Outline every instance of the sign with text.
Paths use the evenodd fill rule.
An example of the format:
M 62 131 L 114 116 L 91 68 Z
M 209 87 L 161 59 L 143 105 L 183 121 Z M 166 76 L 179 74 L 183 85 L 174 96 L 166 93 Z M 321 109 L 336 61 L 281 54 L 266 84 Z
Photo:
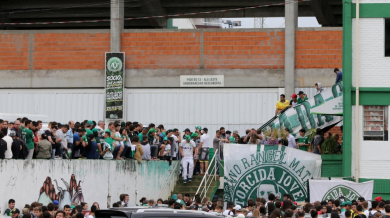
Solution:
M 123 101 L 124 79 L 124 68 L 125 70 L 124 61 L 125 55 L 122 51 L 117 53 L 106 53 L 105 64 L 106 68 L 105 69 L 105 76 L 106 82 L 105 80 L 106 85 L 105 87 L 106 91 L 106 95 L 105 99 L 106 109 L 105 117 L 108 119 L 123 119 Z
M 351 181 L 343 180 L 309 180 L 310 194 L 310 202 L 319 201 L 327 201 L 331 199 L 338 200 L 341 202 L 356 200 L 357 201 L 359 197 L 363 197 L 367 200 L 372 200 L 374 181 L 370 181 L 362 183 L 356 183 Z
M 321 176 L 321 163 L 322 165 L 321 155 L 314 154 L 280 145 L 265 145 L 231 144 L 224 144 L 224 162 L 225 166 L 224 181 L 224 202 L 231 201 L 236 205 L 237 204 L 244 206 L 249 198 L 254 199 L 258 197 L 267 199 L 271 192 L 282 199 L 284 194 L 289 194 L 295 202 L 304 202 L 308 195 L 308 188 L 307 184 L 310 178 L 317 178 Z
M 180 87 L 223 87 L 224 85 L 224 75 L 181 75 L 180 78 Z

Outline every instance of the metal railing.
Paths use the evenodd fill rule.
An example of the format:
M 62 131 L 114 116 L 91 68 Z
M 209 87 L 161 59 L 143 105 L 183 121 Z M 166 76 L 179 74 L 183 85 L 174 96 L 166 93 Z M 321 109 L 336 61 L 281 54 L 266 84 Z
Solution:
M 208 168 L 206 171 L 201 183 L 198 188 L 195 195 L 199 194 L 201 199 L 203 199 L 205 198 L 210 187 L 212 182 L 217 180 L 219 176 L 217 174 L 217 169 L 219 161 L 217 158 L 218 152 L 218 148 L 215 152 L 213 157 L 209 164 Z M 195 196 L 193 200 L 195 201 Z M 203 188 L 202 190 L 200 189 Z
M 160 192 L 157 198 L 158 200 L 161 196 L 161 195 L 165 189 L 165 188 L 170 180 L 171 177 L 175 172 L 179 163 L 181 162 L 179 161 L 175 161 L 176 163 L 171 172 L 163 187 Z

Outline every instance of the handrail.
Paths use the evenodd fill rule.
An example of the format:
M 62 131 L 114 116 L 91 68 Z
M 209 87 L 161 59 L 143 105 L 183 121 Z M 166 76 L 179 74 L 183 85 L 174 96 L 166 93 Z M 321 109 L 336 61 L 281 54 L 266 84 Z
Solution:
M 212 181 L 213 181 L 212 178 L 216 179 L 216 175 L 217 169 L 216 171 L 217 165 L 217 164 L 215 160 L 217 160 L 216 155 L 218 154 L 218 150 L 217 148 L 212 159 L 209 164 L 208 169 L 207 169 L 203 178 L 195 194 L 196 196 L 199 192 L 199 191 L 203 184 L 204 184 L 204 188 L 201 192 L 200 195 L 201 199 L 204 199 L 210 186 Z M 209 175 L 209 171 L 213 163 L 214 161 L 214 173 L 212 171 L 211 174 L 213 174 L 215 175 Z M 193 200 L 195 201 L 195 196 Z M 211 183 L 208 183 L 209 182 Z
M 177 166 L 180 162 L 181 161 L 177 161 L 169 176 L 160 192 L 157 198 L 158 199 L 159 199 L 162 193 L 165 189 L 165 188 L 169 181 L 171 177 Z

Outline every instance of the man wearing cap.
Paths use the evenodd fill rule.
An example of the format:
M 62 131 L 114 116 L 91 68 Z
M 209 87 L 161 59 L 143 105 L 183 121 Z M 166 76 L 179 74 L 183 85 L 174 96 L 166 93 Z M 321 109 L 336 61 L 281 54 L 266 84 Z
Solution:
M 290 106 L 294 107 L 298 105 L 298 103 L 297 96 L 298 98 L 297 94 L 294 93 L 291 97 L 292 97 L 292 100 L 290 102 Z
M 156 159 L 157 153 L 156 154 L 157 148 L 157 146 L 153 143 L 155 139 L 156 140 L 159 141 L 159 137 L 156 134 L 157 130 L 153 128 L 150 128 L 147 134 L 149 145 L 150 143 L 151 149 L 151 157 L 152 159 Z
M 12 218 L 19 218 L 20 214 L 20 213 L 19 209 L 15 208 L 12 210 Z
M 186 183 L 187 179 L 187 172 L 188 174 L 188 179 L 190 183 L 192 180 L 193 173 L 194 159 L 197 153 L 195 144 L 192 140 L 191 136 L 187 135 L 186 138 L 187 139 L 180 144 L 180 151 L 182 158 L 182 164 L 183 170 L 182 175 L 183 179 L 183 183 Z M 188 173 L 187 170 L 187 165 L 188 167 Z M 195 155 L 194 152 L 193 152 L 195 149 Z
M 337 67 L 336 69 L 335 67 L 334 72 L 337 76 L 336 75 L 336 79 L 335 83 L 337 83 L 341 81 L 342 81 L 342 71 L 340 71 Z
M 303 91 L 299 91 L 298 96 L 299 94 L 298 102 L 297 100 L 298 104 L 300 104 L 307 100 L 308 99 L 306 95 Z
M 12 153 L 12 159 L 19 159 L 20 155 L 24 153 L 22 152 L 23 146 L 22 142 L 17 136 L 16 132 L 13 130 L 11 130 L 9 134 L 9 135 L 12 139 L 13 140 L 12 145 L 12 149 L 11 147 Z
M 231 134 L 229 141 L 231 142 L 229 143 L 236 144 L 238 142 L 237 139 L 238 137 L 239 139 L 239 134 L 238 130 L 234 130 L 232 136 Z
M 199 158 L 201 171 L 201 175 L 204 175 L 208 168 L 209 156 L 209 141 L 208 130 L 207 128 L 203 128 L 203 133 L 201 137 L 200 136 L 199 153 Z
M 184 132 L 183 139 L 184 140 L 186 139 L 184 138 L 188 135 L 191 135 L 191 132 L 189 128 L 187 128 L 182 132 Z
M 195 132 L 190 135 L 192 139 L 195 143 L 196 147 L 194 150 L 194 154 L 195 154 L 195 150 L 197 150 L 197 153 L 195 157 L 194 158 L 194 170 L 193 174 L 198 175 L 200 172 L 200 161 L 198 164 L 199 157 L 199 153 L 200 153 L 199 149 L 200 139 L 200 135 L 197 133 Z
M 168 142 L 168 137 L 165 136 L 163 139 L 163 142 L 160 147 L 160 153 L 159 158 L 163 160 L 169 160 L 171 148 L 171 146 Z
M 285 95 L 283 94 L 280 95 L 280 100 L 277 101 L 275 115 L 276 115 L 280 112 L 287 107 L 289 107 L 290 104 L 288 100 L 285 99 Z
M 242 209 L 240 205 L 237 205 L 233 208 L 235 212 L 235 216 L 236 215 L 242 214 Z

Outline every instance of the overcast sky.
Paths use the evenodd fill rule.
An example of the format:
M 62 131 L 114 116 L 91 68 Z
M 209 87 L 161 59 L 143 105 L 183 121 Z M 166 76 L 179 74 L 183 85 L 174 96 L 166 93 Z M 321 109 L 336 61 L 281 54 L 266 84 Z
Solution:
M 285 21 L 283 17 L 273 17 L 271 18 L 265 18 L 265 28 L 284 28 L 284 23 Z M 298 20 L 298 27 L 321 27 L 321 25 L 316 21 L 318 20 L 314 17 L 299 17 Z M 254 28 L 254 18 L 222 18 L 223 20 L 240 21 L 241 21 L 241 27 L 232 27 L 235 28 Z M 226 24 L 222 24 L 223 29 L 224 28 L 229 26 Z

